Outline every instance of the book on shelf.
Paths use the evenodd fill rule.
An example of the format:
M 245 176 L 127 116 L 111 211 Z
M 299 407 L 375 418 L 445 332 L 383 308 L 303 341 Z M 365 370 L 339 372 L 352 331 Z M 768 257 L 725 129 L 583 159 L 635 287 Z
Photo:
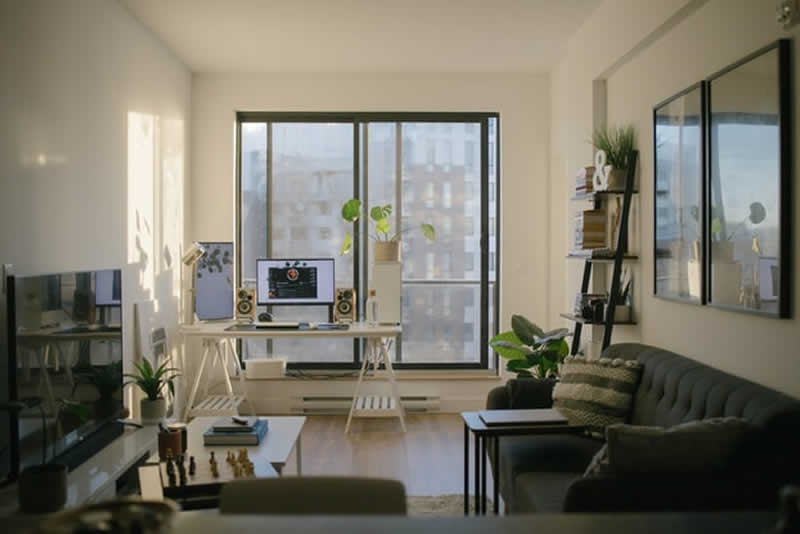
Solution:
M 203 435 L 204 445 L 208 446 L 211 445 L 258 445 L 268 430 L 268 421 L 265 419 L 258 419 L 252 429 L 247 432 L 216 432 L 213 428 L 209 428 Z
M 575 192 L 577 195 L 581 195 L 593 192 L 593 181 L 594 167 L 590 166 L 581 168 L 575 175 Z

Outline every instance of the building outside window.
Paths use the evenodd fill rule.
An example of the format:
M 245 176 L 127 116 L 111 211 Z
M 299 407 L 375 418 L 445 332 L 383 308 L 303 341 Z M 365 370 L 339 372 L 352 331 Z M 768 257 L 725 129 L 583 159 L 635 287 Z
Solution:
M 345 232 L 352 229 L 340 219 L 340 207 L 347 199 L 360 195 L 366 207 L 390 203 L 396 208 L 391 225 L 408 230 L 403 234 L 403 337 L 391 354 L 399 367 L 452 366 L 493 368 L 496 356 L 488 350 L 488 338 L 496 332 L 497 252 L 497 116 L 493 114 L 396 114 L 396 120 L 388 120 L 386 114 L 375 120 L 368 114 L 323 114 L 318 120 L 311 114 L 240 113 L 239 117 L 239 204 L 237 212 L 239 276 L 244 286 L 255 282 L 255 258 L 334 257 L 337 287 L 356 287 L 359 297 L 367 294 L 371 250 L 362 225 L 361 241 L 355 242 L 353 253 L 343 257 L 338 254 Z M 254 340 L 243 345 L 244 358 L 286 356 L 292 367 L 358 367 L 361 356 L 360 347 L 349 340 L 295 339 L 269 343 Z M 326 307 L 274 307 L 277 319 L 327 321 Z M 437 229 L 437 241 L 429 244 L 417 227 L 427 221 Z

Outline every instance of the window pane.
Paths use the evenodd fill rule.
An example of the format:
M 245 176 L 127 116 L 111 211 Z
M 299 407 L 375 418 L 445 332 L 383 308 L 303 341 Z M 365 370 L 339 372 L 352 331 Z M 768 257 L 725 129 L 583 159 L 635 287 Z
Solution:
M 349 123 L 272 123 L 272 190 L 274 195 L 270 230 L 272 258 L 335 258 L 336 287 L 354 287 L 353 255 L 341 256 L 339 252 L 346 232 L 350 230 L 340 217 L 340 206 L 353 195 L 353 125 Z M 272 355 L 286 358 L 291 362 L 353 362 L 353 341 L 345 339 L 281 339 L 272 341 Z M 328 308 L 325 306 L 273 306 L 274 320 L 328 321 Z M 267 352 L 267 342 L 260 342 L 263 351 Z
M 439 363 L 444 362 L 475 363 L 480 361 L 480 311 L 475 304 L 480 302 L 480 128 L 478 124 L 464 123 L 402 123 L 403 155 L 402 178 L 403 190 L 411 189 L 422 193 L 416 198 L 405 194 L 402 209 L 403 227 L 412 229 L 403 235 L 404 318 L 405 317 L 401 358 L 403 363 Z M 437 240 L 431 244 L 418 229 L 422 222 L 430 222 L 437 229 Z M 459 284 L 422 283 L 420 279 L 430 281 L 458 281 Z
M 265 123 L 242 123 L 241 128 L 241 231 L 242 239 L 241 262 L 242 260 L 241 273 L 244 284 L 255 284 L 255 267 L 257 258 L 266 256 L 267 248 L 267 194 L 266 187 L 267 131 Z
M 479 284 L 426 284 L 406 282 L 403 291 L 403 318 L 402 363 L 478 363 L 480 359 L 480 315 L 474 305 L 479 299 Z

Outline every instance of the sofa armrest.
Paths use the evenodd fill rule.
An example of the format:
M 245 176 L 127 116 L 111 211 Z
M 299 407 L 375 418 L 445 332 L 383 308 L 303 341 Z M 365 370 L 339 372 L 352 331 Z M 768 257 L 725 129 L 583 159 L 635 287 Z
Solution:
M 499 410 L 510 409 L 510 401 L 507 387 L 504 385 L 493 388 L 488 394 L 486 404 L 486 409 L 491 410 Z
M 748 477 L 737 477 L 712 475 L 660 475 L 629 477 L 608 475 L 584 477 L 574 481 L 568 488 L 564 503 L 564 512 L 613 513 L 675 511 L 705 511 L 739 509 L 774 509 L 780 485 L 776 481 L 758 480 Z

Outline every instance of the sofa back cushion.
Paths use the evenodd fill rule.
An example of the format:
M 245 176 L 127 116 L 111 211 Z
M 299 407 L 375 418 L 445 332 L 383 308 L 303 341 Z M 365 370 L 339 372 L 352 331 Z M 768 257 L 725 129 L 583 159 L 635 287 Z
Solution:
M 641 344 L 619 344 L 610 346 L 604 353 L 603 357 L 635 360 L 642 364 L 642 376 L 635 394 L 629 422 L 634 425 L 669 427 L 690 421 L 720 417 L 738 417 L 761 427 L 758 440 L 753 445 L 753 454 L 774 465 L 780 465 L 779 470 L 800 475 L 800 464 L 796 452 L 800 446 L 800 433 L 796 430 L 800 424 L 800 402 L 776 391 L 710 367 L 701 363 L 665 350 Z M 786 358 L 796 357 L 787 351 Z
M 584 358 L 571 356 L 566 358 L 561 368 L 561 378 L 553 390 L 553 407 L 557 408 L 574 425 L 588 425 L 602 427 L 612 424 L 624 422 L 628 417 L 634 393 L 636 390 L 641 368 L 637 362 L 618 359 L 614 360 L 602 358 L 598 360 L 588 360 Z
M 739 417 L 758 425 L 767 425 L 773 422 L 788 410 L 800 416 L 800 403 L 783 394 L 768 388 L 710 367 L 701 363 L 665 350 L 645 345 L 632 343 L 613 345 L 606 350 L 602 357 L 635 360 L 642 364 L 642 376 L 634 397 L 633 407 L 629 422 L 635 425 L 670 427 L 684 422 L 715 417 Z

